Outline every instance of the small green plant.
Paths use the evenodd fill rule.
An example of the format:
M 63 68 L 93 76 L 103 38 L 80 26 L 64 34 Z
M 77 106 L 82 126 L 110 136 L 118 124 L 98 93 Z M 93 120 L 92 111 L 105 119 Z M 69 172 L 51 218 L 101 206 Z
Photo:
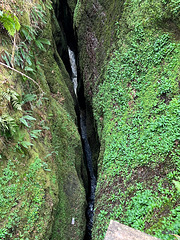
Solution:
M 30 133 L 31 138 L 33 139 L 37 139 L 39 137 L 42 130 L 32 130 Z
M 24 94 L 22 101 L 22 105 L 28 102 L 31 102 L 36 100 L 37 99 L 37 95 L 35 94 L 26 94 L 25 96 Z
M 14 36 L 17 30 L 18 31 L 19 31 L 21 26 L 20 25 L 18 18 L 12 13 L 9 11 L 4 10 L 0 10 L 0 21 L 11 36 Z
M 46 123 L 45 120 L 43 120 L 40 122 L 40 127 L 41 125 L 42 129 L 47 130 L 51 129 L 47 126 L 46 127 Z
M 31 125 L 27 122 L 29 121 L 33 121 L 37 120 L 33 117 L 29 115 L 25 115 L 19 119 L 21 123 L 24 123 L 22 124 L 29 128 L 30 126 Z
M 7 114 L 3 114 L 5 115 L 0 116 L 0 133 L 2 136 L 9 137 L 13 135 L 16 131 L 16 128 L 17 126 L 15 122 L 14 118 L 13 118 Z
M 8 88 L 5 93 L 4 91 L 3 94 L 2 94 L 5 99 L 10 103 L 12 104 L 13 108 L 18 110 L 22 111 L 20 99 L 20 96 L 15 90 L 11 89 Z
M 48 8 L 50 11 L 53 7 L 52 6 L 52 1 L 50 0 L 46 0 L 44 4 L 44 6 Z
M 29 146 L 33 146 L 34 145 L 30 142 L 26 141 L 22 141 L 18 142 L 18 144 L 27 149 L 28 149 Z

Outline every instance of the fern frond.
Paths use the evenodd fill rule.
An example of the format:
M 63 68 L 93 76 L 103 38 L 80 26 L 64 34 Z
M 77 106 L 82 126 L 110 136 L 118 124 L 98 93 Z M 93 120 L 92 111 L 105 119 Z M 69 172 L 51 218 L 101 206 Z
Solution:
M 14 119 L 10 116 L 6 114 L 5 114 L 1 116 L 0 117 L 0 131 L 1 135 L 5 136 L 14 135 L 12 134 L 16 132 L 16 129 L 15 129 L 17 126 Z
M 5 98 L 9 103 L 11 98 L 11 97 L 8 92 L 3 92 L 2 94 L 3 98 Z
M 19 94 L 15 91 L 11 89 L 8 88 L 6 92 L 3 92 L 2 96 L 9 102 L 12 104 L 13 108 L 18 110 L 22 111 L 20 100 L 20 98 Z

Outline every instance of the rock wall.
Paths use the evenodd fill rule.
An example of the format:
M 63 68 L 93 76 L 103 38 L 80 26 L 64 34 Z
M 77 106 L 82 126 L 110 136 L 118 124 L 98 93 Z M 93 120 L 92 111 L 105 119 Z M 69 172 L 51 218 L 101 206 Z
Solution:
M 63 42 L 63 35 L 54 14 L 50 1 L 14 1 L 2 1 L 0 8 L 4 15 L 0 17 L 1 38 L 0 43 L 0 62 L 7 66 L 0 65 L 0 181 L 0 213 L 1 217 L 0 224 L 0 239 L 7 239 L 78 239 L 83 239 L 85 228 L 85 193 L 81 177 L 81 170 L 82 152 L 81 143 L 76 124 L 76 118 L 73 99 L 68 87 L 73 88 L 71 81 L 57 50 L 55 42 Z M 7 32 L 3 19 L 9 18 L 12 23 L 12 29 L 16 21 L 15 14 L 22 28 L 14 35 Z M 74 224 L 71 223 L 74 217 Z
M 78 40 L 79 75 L 83 82 L 79 87 L 85 91 L 87 110 L 92 109 L 92 116 L 87 112 L 87 121 L 92 123 L 97 132 L 100 143 L 100 152 L 98 160 L 98 179 L 96 195 L 93 239 L 103 239 L 111 218 L 162 239 L 174 239 L 173 234 L 179 234 L 179 193 L 173 184 L 179 182 L 179 140 L 179 107 L 180 103 L 179 92 L 179 5 L 178 0 L 138 1 L 127 0 L 121 1 L 81 0 L 53 1 L 56 8 L 68 3 L 70 12 L 73 16 L 73 24 Z M 0 48 L 0 97 L 1 101 L 0 114 L 0 189 L 1 207 L 0 238 L 6 239 L 83 239 L 85 228 L 85 195 L 81 177 L 82 150 L 79 135 L 75 124 L 76 120 L 71 92 L 72 86 L 69 76 L 63 63 L 67 61 L 66 37 L 53 12 L 50 1 L 6 1 L 0 6 L 0 27 L 1 31 Z M 89 137 L 95 155 L 98 148 L 90 132 Z
M 77 33 L 78 39 L 79 66 L 84 88 L 87 105 L 91 105 L 93 110 L 94 125 L 96 125 L 101 146 L 98 161 L 98 181 L 97 185 L 93 234 L 93 239 L 103 239 L 110 220 L 113 219 L 162 239 L 173 239 L 172 234 L 179 234 L 178 220 L 179 216 L 179 194 L 173 182 L 179 180 L 179 110 L 179 54 L 179 6 L 178 1 L 118 1 L 78 0 L 74 12 L 74 27 Z

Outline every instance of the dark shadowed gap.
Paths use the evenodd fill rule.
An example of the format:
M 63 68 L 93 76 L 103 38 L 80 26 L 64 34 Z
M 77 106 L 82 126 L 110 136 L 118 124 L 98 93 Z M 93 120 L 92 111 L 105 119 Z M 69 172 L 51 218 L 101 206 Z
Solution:
M 85 235 L 84 240 L 91 240 L 91 233 L 93 224 L 94 206 L 95 193 L 96 183 L 97 163 L 97 159 L 99 152 L 99 143 L 93 118 L 92 109 L 90 105 L 86 105 L 86 100 L 84 94 L 84 88 L 83 81 L 79 73 L 78 66 L 77 38 L 74 32 L 73 27 L 73 20 L 71 12 L 66 0 L 61 0 L 54 5 L 55 12 L 63 35 L 61 38 L 63 40 L 56 43 L 58 51 L 71 78 L 73 81 L 72 61 L 70 61 L 69 56 L 68 47 L 74 52 L 76 60 L 77 66 L 78 85 L 77 96 L 75 100 L 75 108 L 78 120 L 78 124 L 79 132 L 81 136 L 82 144 L 84 155 L 84 163 L 86 170 L 82 165 L 82 179 L 83 179 L 86 192 L 87 204 L 86 216 L 87 222 Z M 91 120 L 88 121 L 88 127 L 86 126 L 87 118 Z M 91 129 L 90 133 L 87 133 L 87 129 Z M 93 151 L 90 150 L 93 149 Z
M 63 61 L 66 68 L 69 74 L 71 74 L 71 69 L 68 52 L 68 45 L 75 54 L 76 57 L 77 55 L 77 43 L 75 34 L 73 28 L 73 19 L 72 19 L 70 10 L 67 3 L 67 0 L 66 0 L 55 1 L 54 6 L 55 14 L 59 24 L 62 36 L 61 36 L 59 41 L 57 43 L 56 41 L 57 49 L 57 50 L 60 56 Z

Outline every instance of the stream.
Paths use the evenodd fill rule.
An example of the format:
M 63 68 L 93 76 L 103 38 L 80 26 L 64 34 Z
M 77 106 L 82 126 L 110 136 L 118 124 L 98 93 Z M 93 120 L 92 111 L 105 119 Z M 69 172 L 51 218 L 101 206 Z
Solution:
M 88 141 L 86 123 L 86 117 L 85 110 L 79 109 L 80 114 L 79 119 L 80 119 L 79 124 L 80 131 L 83 149 L 85 162 L 85 165 L 87 169 L 88 177 L 88 187 L 87 202 L 86 217 L 87 221 L 86 226 L 86 233 L 84 239 L 85 240 L 91 240 L 92 238 L 91 236 L 93 223 L 94 209 L 95 192 L 96 188 L 96 180 L 93 169 L 92 156 L 91 149 Z M 78 101 L 78 95 L 77 86 L 78 88 L 77 69 L 75 55 L 73 51 L 68 47 L 69 60 L 70 62 L 72 74 L 71 75 L 71 80 L 72 80 L 77 101 Z

